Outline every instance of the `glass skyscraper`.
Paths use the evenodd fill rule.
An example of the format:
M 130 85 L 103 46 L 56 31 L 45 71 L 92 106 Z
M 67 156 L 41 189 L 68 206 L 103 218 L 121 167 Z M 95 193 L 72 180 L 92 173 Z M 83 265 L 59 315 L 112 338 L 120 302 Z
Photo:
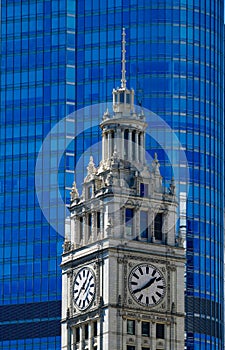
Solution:
M 5 349 L 60 349 L 60 329 L 61 271 L 59 266 L 61 259 L 63 237 L 49 225 L 42 213 L 35 192 L 35 167 L 37 155 L 44 139 L 53 126 L 67 115 L 83 107 L 102 102 L 112 102 L 111 90 L 120 83 L 121 69 L 121 37 L 122 27 L 126 27 L 127 39 L 127 74 L 129 85 L 136 90 L 136 103 L 151 110 L 165 120 L 177 135 L 185 151 L 189 166 L 190 180 L 186 209 L 187 255 L 186 319 L 187 349 L 224 349 L 223 321 L 223 276 L 224 148 L 224 0 L 207 1 L 181 0 L 105 0 L 30 1 L 2 0 L 1 5 L 1 107 L 0 228 L 0 274 L 1 278 L 0 323 L 0 348 Z M 58 177 L 60 190 L 66 203 L 73 178 L 74 165 L 83 151 L 100 138 L 100 131 L 96 128 L 89 128 L 86 120 L 77 120 L 83 129 L 87 129 L 85 141 L 79 143 L 79 149 L 70 148 L 63 163 L 51 167 L 51 177 Z M 147 148 L 158 153 L 163 176 L 171 179 L 171 169 L 163 151 L 153 140 L 147 138 Z M 182 192 L 187 192 L 186 182 L 179 159 L 173 158 L 173 166 L 179 168 L 180 174 L 178 189 Z M 64 220 L 65 212 L 58 208 L 51 220 L 60 226 Z M 57 150 L 57 146 L 49 151 L 53 165 Z M 55 197 L 46 202 L 46 208 L 56 205 Z

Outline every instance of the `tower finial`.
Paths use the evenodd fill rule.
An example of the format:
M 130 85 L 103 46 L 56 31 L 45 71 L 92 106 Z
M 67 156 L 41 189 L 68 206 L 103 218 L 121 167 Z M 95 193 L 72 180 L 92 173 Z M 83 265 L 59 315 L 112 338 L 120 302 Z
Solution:
M 126 47 L 126 43 L 125 36 L 126 38 L 125 28 L 123 28 L 122 37 L 122 72 L 121 87 L 125 89 L 126 89 L 126 50 L 125 45 Z

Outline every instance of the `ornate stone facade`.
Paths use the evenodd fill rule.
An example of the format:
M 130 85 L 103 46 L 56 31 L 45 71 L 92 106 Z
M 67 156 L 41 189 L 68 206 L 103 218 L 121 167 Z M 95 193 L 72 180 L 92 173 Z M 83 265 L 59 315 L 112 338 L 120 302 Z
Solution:
M 176 213 L 177 205 L 175 185 L 172 178 L 169 189 L 163 189 L 159 162 L 155 154 L 151 169 L 147 166 L 145 156 L 145 130 L 147 125 L 143 113 L 136 113 L 134 105 L 134 91 L 127 89 L 125 75 L 125 32 L 123 32 L 123 67 L 121 87 L 113 90 L 113 115 L 106 111 L 100 126 L 102 130 L 102 160 L 97 168 L 92 157 L 87 168 L 87 175 L 84 180 L 82 193 L 80 197 L 74 182 L 71 194 L 71 236 L 65 240 L 62 262 L 62 302 L 62 349 L 119 350 L 164 349 L 179 350 L 184 348 L 184 252 L 182 240 L 176 232 Z

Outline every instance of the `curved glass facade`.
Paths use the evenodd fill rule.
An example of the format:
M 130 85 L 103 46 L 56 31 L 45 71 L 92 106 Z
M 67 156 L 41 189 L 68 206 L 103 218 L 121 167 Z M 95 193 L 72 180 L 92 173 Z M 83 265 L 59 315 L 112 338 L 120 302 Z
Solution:
M 1 2 L 1 137 L 0 145 L 1 149 L 0 186 L 0 290 L 0 349 L 60 349 L 61 279 L 61 272 L 59 268 L 62 242 L 62 237 L 50 227 L 42 215 L 35 193 L 35 168 L 36 158 L 44 138 L 53 125 L 65 115 L 65 89 L 66 1 L 5 1 Z M 58 212 L 59 218 L 64 219 L 64 213 Z M 56 168 L 52 176 L 58 173 Z M 64 176 L 64 170 L 61 170 L 61 176 Z
M 121 30 L 124 25 L 127 35 L 127 69 L 128 85 L 136 91 L 136 103 L 155 112 L 166 121 L 176 133 L 186 153 L 190 169 L 190 182 L 187 205 L 187 270 L 186 313 L 187 349 L 223 349 L 223 218 L 224 202 L 223 198 L 224 156 L 224 7 L 223 0 L 208 1 L 180 0 L 129 0 L 103 1 L 99 0 L 21 1 L 2 1 L 1 8 L 2 57 L 1 64 L 1 151 L 6 165 L 0 169 L 1 190 L 0 197 L 1 202 L 0 223 L 2 229 L 0 247 L 2 285 L 3 289 L 1 303 L 5 309 L 0 325 L 0 344 L 3 349 L 60 349 L 60 337 L 59 328 L 51 326 L 51 321 L 59 325 L 60 311 L 56 306 L 61 297 L 60 260 L 62 238 L 49 227 L 42 215 L 35 196 L 34 181 L 35 160 L 43 139 L 56 122 L 73 111 L 88 105 L 112 100 L 112 89 L 120 83 L 121 69 Z M 74 155 L 68 156 L 66 162 L 66 175 L 64 179 L 64 167 L 60 171 L 60 189 L 71 187 L 75 162 L 84 149 L 100 138 L 96 127 Z M 20 318 L 15 318 L 15 311 L 19 315 L 19 306 L 26 304 L 30 310 L 34 307 L 41 308 L 40 320 L 48 325 L 36 333 L 26 332 L 28 321 L 35 323 L 35 317 L 30 311 Z M 147 140 L 152 154 L 156 150 L 160 161 L 163 176 L 171 179 L 171 169 L 163 153 L 152 140 Z M 181 192 L 187 192 L 186 182 L 179 159 L 174 159 L 173 166 L 180 168 L 180 182 L 177 186 Z M 18 333 L 10 332 L 9 323 L 25 325 L 17 326 Z M 28 339 L 23 339 L 24 333 L 33 335 Z M 45 338 L 42 345 L 35 338 Z M 58 211 L 59 218 L 63 219 L 64 213 Z M 85 121 L 79 121 L 86 130 Z M 47 317 L 45 306 L 50 310 Z M 69 189 L 64 195 L 69 198 Z

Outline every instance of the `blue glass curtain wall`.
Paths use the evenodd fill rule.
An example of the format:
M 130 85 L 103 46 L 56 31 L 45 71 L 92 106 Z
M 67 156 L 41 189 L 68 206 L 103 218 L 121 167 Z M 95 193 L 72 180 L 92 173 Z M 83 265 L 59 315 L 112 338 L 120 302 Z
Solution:
M 134 88 L 136 95 L 136 103 L 156 113 L 167 122 L 177 135 L 186 153 L 190 172 L 190 179 L 187 208 L 187 270 L 186 313 L 187 349 L 223 349 L 224 343 L 223 326 L 223 275 L 224 148 L 224 6 L 223 1 L 163 0 L 158 1 L 140 0 L 113 0 L 7 1 L 1 2 L 1 139 L 0 144 L 2 161 L 4 165 L 0 167 L 0 266 L 1 288 L 0 311 L 4 318 L 0 320 L 0 347 L 4 349 L 60 349 L 60 319 L 61 275 L 60 265 L 63 238 L 51 228 L 43 216 L 36 197 L 34 177 L 36 160 L 43 139 L 57 122 L 75 110 L 101 102 L 112 103 L 112 89 L 120 84 L 121 70 L 121 30 L 124 25 L 127 35 L 127 77 L 129 86 Z M 92 144 L 98 142 L 101 136 L 98 128 L 88 128 L 87 121 L 78 120 L 79 128 L 86 129 L 85 142 L 80 134 L 75 143 L 70 145 L 69 154 L 52 176 L 59 176 L 64 200 L 68 202 L 73 177 L 74 166 L 82 153 Z M 147 147 L 151 155 L 157 151 L 162 173 L 168 183 L 171 177 L 171 170 L 164 153 L 154 141 L 147 137 Z M 177 186 L 179 191 L 186 192 L 187 186 L 184 177 Z M 182 168 L 177 158 L 172 165 L 178 167 L 182 177 Z M 64 221 L 64 213 L 60 212 L 55 220 Z M 19 311 L 20 304 L 27 308 L 25 314 Z M 31 310 L 40 309 L 37 319 Z M 9 327 L 6 335 L 6 329 L 12 322 L 15 326 L 14 331 Z

